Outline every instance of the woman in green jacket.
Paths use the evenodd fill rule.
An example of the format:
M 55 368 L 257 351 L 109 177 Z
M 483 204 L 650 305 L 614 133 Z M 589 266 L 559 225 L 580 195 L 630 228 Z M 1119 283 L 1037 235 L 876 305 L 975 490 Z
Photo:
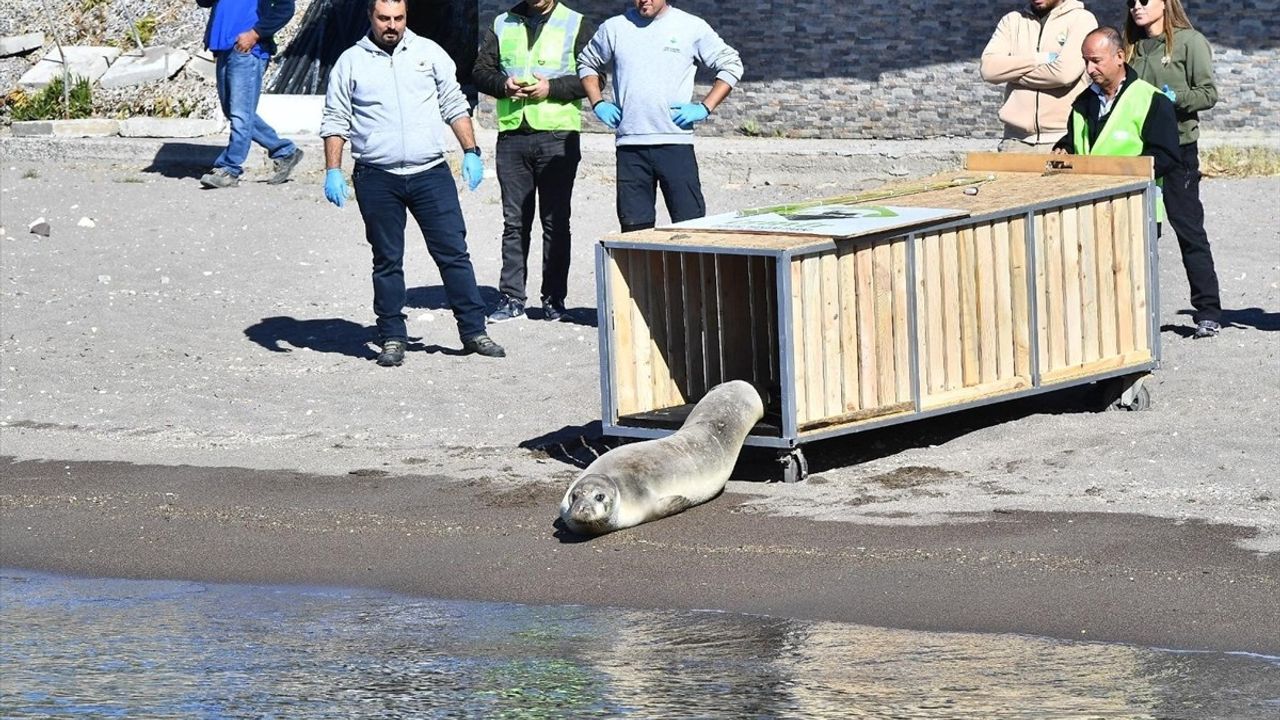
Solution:
M 1126 58 L 1139 77 L 1163 91 L 1174 103 L 1177 116 L 1182 167 L 1166 175 L 1163 190 L 1168 219 L 1177 237 L 1189 283 L 1196 338 L 1214 337 L 1220 330 L 1221 312 L 1218 282 L 1208 239 L 1204 229 L 1204 211 L 1199 195 L 1200 178 L 1198 152 L 1199 112 L 1210 109 L 1218 102 L 1218 92 L 1213 80 L 1211 47 L 1202 34 L 1193 29 L 1181 0 L 1127 0 L 1128 14 L 1125 25 Z

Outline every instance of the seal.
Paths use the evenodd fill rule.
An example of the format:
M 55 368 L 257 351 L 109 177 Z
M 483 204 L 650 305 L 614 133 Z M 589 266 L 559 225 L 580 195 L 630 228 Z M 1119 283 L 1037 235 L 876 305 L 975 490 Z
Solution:
M 679 430 L 666 437 L 621 446 L 605 453 L 590 464 L 568 488 L 560 505 L 560 515 L 568 529 L 579 535 L 594 536 L 633 526 L 674 514 L 712 499 L 723 490 L 749 431 L 763 416 L 763 404 L 759 393 L 747 381 L 735 380 L 715 386 L 697 403 Z

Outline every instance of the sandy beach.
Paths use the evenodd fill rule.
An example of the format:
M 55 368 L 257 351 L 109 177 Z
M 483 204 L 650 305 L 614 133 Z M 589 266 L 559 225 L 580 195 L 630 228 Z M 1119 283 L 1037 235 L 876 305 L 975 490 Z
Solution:
M 0 335 L 0 565 L 91 575 L 371 586 L 436 597 L 662 608 L 708 608 L 919 629 L 1009 632 L 1173 647 L 1280 652 L 1280 302 L 1280 179 L 1207 180 L 1202 190 L 1228 321 L 1220 338 L 1191 341 L 1185 276 L 1171 235 L 1159 245 L 1164 362 L 1150 383 L 1154 407 L 1144 412 L 1097 412 L 1084 391 L 1034 398 L 810 445 L 811 479 L 793 486 L 734 479 L 724 496 L 679 516 L 584 543 L 558 536 L 553 525 L 558 499 L 579 468 L 601 449 L 592 241 L 616 228 L 608 145 L 593 137 L 575 194 L 575 255 L 570 280 L 571 322 L 518 321 L 490 329 L 510 355 L 502 361 L 463 355 L 440 283 L 415 227 L 409 231 L 410 353 L 403 368 L 375 367 L 367 249 L 356 209 L 337 210 L 324 202 L 318 163 L 281 187 L 248 182 L 233 190 L 202 191 L 192 161 L 214 145 L 122 141 L 48 144 L 4 138 Z M 850 192 L 889 178 L 923 174 L 959 160 L 946 143 L 844 145 L 744 139 L 699 145 L 708 207 L 714 211 Z M 478 281 L 492 299 L 499 269 L 500 206 L 492 166 L 479 192 L 461 194 Z M 26 231 L 41 216 L 53 227 L 47 239 Z M 320 145 L 304 144 L 316 164 Z

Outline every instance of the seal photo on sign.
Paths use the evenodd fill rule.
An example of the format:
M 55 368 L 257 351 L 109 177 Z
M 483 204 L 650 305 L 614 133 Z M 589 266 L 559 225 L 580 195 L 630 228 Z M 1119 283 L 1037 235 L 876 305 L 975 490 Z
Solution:
M 763 417 L 764 409 L 759 393 L 747 381 L 735 380 L 715 386 L 697 403 L 679 430 L 666 437 L 622 446 L 606 453 L 591 463 L 569 487 L 560 504 L 560 516 L 569 530 L 579 535 L 594 536 L 633 526 L 674 514 L 712 499 L 723 490 L 749 431 Z

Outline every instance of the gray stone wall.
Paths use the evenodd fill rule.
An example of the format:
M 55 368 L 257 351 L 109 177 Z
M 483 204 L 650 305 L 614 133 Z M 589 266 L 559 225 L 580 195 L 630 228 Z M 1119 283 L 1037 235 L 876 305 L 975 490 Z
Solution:
M 704 134 L 758 134 L 767 136 L 908 139 L 950 136 L 998 137 L 1002 131 L 996 115 L 1002 95 L 1001 87 L 984 84 L 978 73 L 978 58 L 1001 15 L 1018 6 L 1011 2 L 988 3 L 971 0 L 742 0 L 734 1 L 680 0 L 672 4 L 706 19 L 725 40 L 740 50 L 748 72 L 741 85 L 700 132 Z M 1275 18 L 1276 0 L 1187 0 L 1191 20 L 1213 45 L 1221 104 L 1202 116 L 1206 131 L 1259 132 L 1276 133 L 1280 109 L 1280 23 Z M 631 5 L 627 0 L 567 0 L 567 4 L 599 22 Z M 1103 23 L 1123 23 L 1126 11 L 1123 0 L 1085 3 Z M 479 0 L 481 27 L 513 3 Z M 493 106 L 489 98 L 482 98 L 482 116 Z

